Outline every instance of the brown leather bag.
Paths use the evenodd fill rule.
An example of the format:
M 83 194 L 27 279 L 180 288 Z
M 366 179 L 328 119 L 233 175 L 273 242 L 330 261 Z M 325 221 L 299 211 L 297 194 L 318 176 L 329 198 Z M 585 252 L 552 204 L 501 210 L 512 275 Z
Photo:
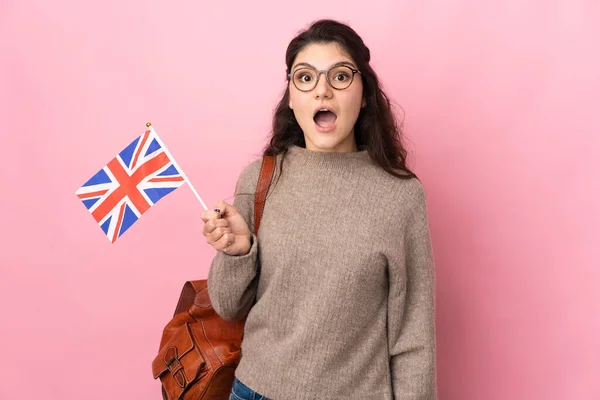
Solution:
M 242 339 L 245 320 L 230 322 L 221 318 L 212 307 L 208 293 L 207 279 L 185 282 L 173 318 L 164 328 L 158 353 L 152 364 L 153 377 L 161 381 L 163 400 L 198 400 L 228 400 L 234 380 L 234 372 L 240 360 Z M 274 172 L 275 160 L 273 156 L 264 156 L 255 196 L 254 215 L 254 233 L 258 232 L 266 196 Z

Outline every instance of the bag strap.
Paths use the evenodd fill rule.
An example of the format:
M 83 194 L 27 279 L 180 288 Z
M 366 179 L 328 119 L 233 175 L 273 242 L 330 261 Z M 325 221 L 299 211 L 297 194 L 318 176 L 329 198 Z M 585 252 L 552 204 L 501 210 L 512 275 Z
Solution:
M 255 233 L 258 231 L 267 193 L 270 186 L 275 167 L 275 156 L 264 156 L 255 195 L 254 220 Z M 206 287 L 206 280 L 199 280 L 197 281 L 188 281 L 184 284 L 173 316 L 188 309 L 194 302 L 196 294 L 198 291 Z
M 254 213 L 254 233 L 257 234 L 259 228 L 267 193 L 271 183 L 275 167 L 275 156 L 264 155 L 263 159 L 255 196 Z
M 186 310 L 193 304 L 196 295 L 196 291 L 193 281 L 187 281 L 184 285 L 181 292 L 174 314 L 174 316 L 181 312 Z

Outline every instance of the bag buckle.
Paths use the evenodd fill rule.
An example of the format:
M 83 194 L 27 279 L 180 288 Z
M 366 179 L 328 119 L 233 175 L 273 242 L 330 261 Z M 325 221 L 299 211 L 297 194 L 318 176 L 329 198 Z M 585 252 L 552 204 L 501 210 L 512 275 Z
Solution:
M 165 359 L 170 356 L 170 358 L 165 361 L 166 368 L 171 372 L 171 374 L 177 383 L 181 388 L 185 388 L 186 384 L 186 379 L 183 367 L 180 361 L 177 357 L 177 348 L 169 348 L 165 355 Z
M 166 366 L 171 372 L 178 370 L 180 368 L 182 368 L 182 366 L 179 359 L 174 356 L 173 356 L 167 361 Z M 172 367 L 175 363 L 175 367 L 172 368 Z

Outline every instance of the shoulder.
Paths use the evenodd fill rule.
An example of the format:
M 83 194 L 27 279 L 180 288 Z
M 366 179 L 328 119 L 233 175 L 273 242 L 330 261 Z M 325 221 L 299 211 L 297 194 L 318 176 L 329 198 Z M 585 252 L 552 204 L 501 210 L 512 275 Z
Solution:
M 428 225 L 427 206 L 427 196 L 425 188 L 422 182 L 417 177 L 405 178 L 400 178 L 393 175 L 380 168 L 377 179 L 379 186 L 376 192 L 381 193 L 382 207 L 392 220 L 396 221 L 395 228 L 404 231 L 404 235 L 413 236 L 421 232 Z
M 403 197 L 405 213 L 404 212 L 405 230 L 405 234 L 409 237 L 416 237 L 427 231 L 428 227 L 428 212 L 426 191 L 421 181 L 415 177 L 402 182 L 401 186 L 404 186 L 403 191 Z
M 237 184 L 237 191 L 244 192 L 253 192 L 257 185 L 258 179 L 262 164 L 262 158 L 258 158 L 251 161 L 245 164 L 242 169 L 238 177 Z
M 407 179 L 398 178 L 390 175 L 393 180 L 389 187 L 390 193 L 396 205 L 401 207 L 405 212 L 410 214 L 421 213 L 425 213 L 426 210 L 427 198 L 425 189 L 422 183 L 418 178 L 414 177 Z
M 380 166 L 373 163 L 369 172 L 373 180 L 379 187 L 379 192 L 387 194 L 387 198 L 395 204 L 401 205 L 403 209 L 407 209 L 422 207 L 426 201 L 426 193 L 423 183 L 416 177 L 405 177 L 401 178 L 393 175 L 385 170 Z M 406 172 L 399 170 L 394 170 L 395 173 L 406 175 Z
M 413 177 L 409 179 L 396 178 L 397 182 L 397 188 L 403 195 L 407 202 L 407 204 L 413 207 L 421 207 L 425 205 L 426 201 L 426 194 L 425 189 L 421 181 L 417 177 Z

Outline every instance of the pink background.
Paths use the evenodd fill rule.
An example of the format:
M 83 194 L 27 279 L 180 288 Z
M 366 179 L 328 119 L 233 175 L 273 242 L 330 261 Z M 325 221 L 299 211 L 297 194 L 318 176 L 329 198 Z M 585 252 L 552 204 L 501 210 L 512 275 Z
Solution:
M 374 65 L 391 97 L 406 110 L 406 128 L 414 157 L 411 163 L 426 185 L 437 265 L 438 389 L 442 400 L 600 399 L 600 255 L 598 242 L 600 179 L 600 134 L 594 114 L 600 104 L 600 3 L 595 0 L 520 1 L 332 1 L 190 2 L 106 1 L 93 6 L 88 2 L 3 0 L 0 4 L 0 112 L 3 155 L 1 204 L 0 299 L 1 328 L 0 399 L 160 399 L 159 383 L 151 378 L 151 367 L 164 325 L 170 319 L 184 280 L 205 278 L 214 252 L 201 235 L 200 205 L 187 186 L 164 198 L 112 246 L 75 195 L 75 190 L 152 122 L 209 207 L 221 198 L 230 199 L 238 172 L 261 148 L 269 132 L 271 112 L 284 86 L 284 51 L 295 32 L 321 16 L 351 22 L 372 50 Z

